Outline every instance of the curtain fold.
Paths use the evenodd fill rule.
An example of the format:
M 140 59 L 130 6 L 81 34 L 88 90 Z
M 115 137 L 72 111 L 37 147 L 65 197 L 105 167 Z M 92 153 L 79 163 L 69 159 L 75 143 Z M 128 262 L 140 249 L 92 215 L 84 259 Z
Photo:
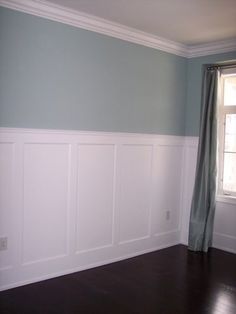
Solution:
M 206 68 L 203 73 L 201 114 L 200 121 L 200 131 L 197 162 L 195 180 L 191 208 L 189 230 L 188 249 L 195 251 L 202 251 L 207 252 L 212 243 L 214 219 L 215 207 L 216 181 L 216 169 L 217 147 L 217 107 L 219 79 L 220 72 L 217 67 Z

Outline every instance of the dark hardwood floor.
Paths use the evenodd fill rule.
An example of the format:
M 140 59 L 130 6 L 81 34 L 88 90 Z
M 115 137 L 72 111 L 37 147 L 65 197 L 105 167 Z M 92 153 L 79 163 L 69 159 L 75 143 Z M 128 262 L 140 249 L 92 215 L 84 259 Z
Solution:
M 236 314 L 236 255 L 213 249 L 207 254 L 189 252 L 185 246 L 180 245 L 108 265 L 96 268 L 9 290 L 0 293 L 0 313 L 35 314 L 35 313 L 46 314 L 51 313 L 62 314 L 95 314 L 138 313 L 147 314 L 152 313 L 159 314 L 185 314 L 202 313 L 221 314 Z

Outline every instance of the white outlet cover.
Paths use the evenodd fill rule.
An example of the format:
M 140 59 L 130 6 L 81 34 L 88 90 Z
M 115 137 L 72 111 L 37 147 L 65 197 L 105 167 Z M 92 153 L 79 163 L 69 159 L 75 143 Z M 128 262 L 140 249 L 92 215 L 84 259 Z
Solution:
M 7 250 L 7 241 L 8 241 L 7 237 L 1 237 L 0 240 L 0 251 Z
M 170 211 L 168 211 L 170 210 L 166 211 L 166 220 L 170 220 Z

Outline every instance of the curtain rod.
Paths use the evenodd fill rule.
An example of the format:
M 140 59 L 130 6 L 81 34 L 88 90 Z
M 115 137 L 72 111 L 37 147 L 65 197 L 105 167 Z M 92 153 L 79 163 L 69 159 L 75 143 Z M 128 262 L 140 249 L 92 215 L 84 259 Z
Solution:
M 212 64 L 206 65 L 206 66 L 208 70 L 218 68 L 220 69 L 225 68 L 225 69 L 228 68 L 236 68 L 236 63 L 232 63 L 228 64 Z

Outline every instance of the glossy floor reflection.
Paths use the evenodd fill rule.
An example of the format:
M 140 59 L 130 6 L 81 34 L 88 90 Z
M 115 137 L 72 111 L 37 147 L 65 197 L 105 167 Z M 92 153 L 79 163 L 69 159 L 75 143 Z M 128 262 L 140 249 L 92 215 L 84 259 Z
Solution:
M 6 291 L 0 293 L 0 313 L 35 314 L 46 314 L 51 313 L 64 314 L 85 314 L 114 313 L 131 314 L 135 313 L 146 314 L 152 313 L 159 314 L 191 314 L 195 313 L 204 314 L 236 314 L 236 255 L 213 249 L 207 255 L 188 252 L 185 246 L 179 245 L 173 247 L 105 266 L 45 281 Z

